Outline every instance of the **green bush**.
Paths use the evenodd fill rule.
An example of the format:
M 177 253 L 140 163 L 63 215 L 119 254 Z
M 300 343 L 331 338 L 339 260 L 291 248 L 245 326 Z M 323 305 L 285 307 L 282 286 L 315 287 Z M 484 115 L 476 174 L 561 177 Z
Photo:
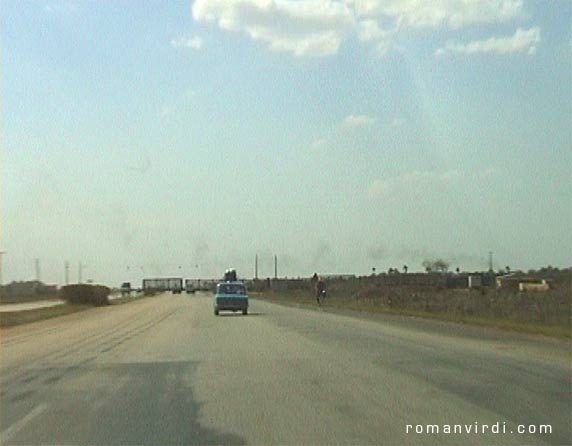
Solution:
M 80 304 L 98 306 L 110 305 L 109 298 L 110 288 L 105 286 L 97 285 L 76 284 L 74 285 L 68 285 L 63 287 L 60 291 L 60 295 L 62 299 L 71 304 Z

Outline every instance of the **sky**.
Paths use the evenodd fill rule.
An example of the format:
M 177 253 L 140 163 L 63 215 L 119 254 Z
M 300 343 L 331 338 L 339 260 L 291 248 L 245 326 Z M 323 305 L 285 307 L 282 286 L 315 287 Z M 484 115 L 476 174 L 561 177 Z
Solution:
M 70 283 L 83 279 L 114 286 L 148 277 L 219 278 L 227 267 L 235 267 L 241 277 L 252 278 L 257 254 L 259 278 L 274 276 L 274 256 L 278 257 L 279 277 L 310 277 L 313 273 L 365 275 L 394 268 L 423 271 L 422 261 L 441 258 L 464 271 L 486 270 L 492 251 L 494 268 L 529 269 L 572 266 L 572 2 L 565 0 L 256 0 L 139 1 L 3 0 L 0 6 L 1 107 L 0 156 L 0 245 L 3 283 L 39 278 L 46 283 L 64 284 L 67 261 Z

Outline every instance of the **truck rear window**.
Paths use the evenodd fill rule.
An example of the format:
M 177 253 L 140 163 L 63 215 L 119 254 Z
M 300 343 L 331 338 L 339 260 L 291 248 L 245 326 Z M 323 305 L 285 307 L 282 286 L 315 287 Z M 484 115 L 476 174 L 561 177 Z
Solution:
M 218 293 L 223 294 L 239 294 L 244 295 L 246 294 L 246 290 L 244 286 L 231 284 L 222 284 L 218 286 Z

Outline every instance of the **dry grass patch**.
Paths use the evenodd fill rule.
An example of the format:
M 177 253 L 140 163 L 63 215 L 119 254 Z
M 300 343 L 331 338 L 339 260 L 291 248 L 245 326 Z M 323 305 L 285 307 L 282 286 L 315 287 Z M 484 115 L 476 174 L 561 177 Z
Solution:
M 432 310 L 424 311 L 422 306 L 415 305 L 413 308 L 391 305 L 382 296 L 363 298 L 346 298 L 339 296 L 327 297 L 320 307 L 333 310 L 352 310 L 364 312 L 415 317 L 508 330 L 524 333 L 541 335 L 565 339 L 572 338 L 569 314 L 565 305 L 561 310 L 565 313 L 552 323 L 545 323 L 540 320 L 517 320 L 517 312 L 507 311 L 495 311 L 488 314 L 469 314 L 459 309 L 457 301 L 454 310 L 446 311 L 447 306 L 435 304 L 443 302 L 444 296 L 437 291 L 433 291 L 434 296 L 427 299 L 434 302 L 426 307 Z M 316 299 L 306 290 L 293 290 L 289 291 L 269 291 L 257 293 L 251 293 L 252 297 L 273 302 L 293 304 L 317 308 Z M 499 307 L 514 308 L 506 301 L 496 303 L 495 310 Z M 503 315 L 506 317 L 500 317 L 496 315 Z M 423 301 L 427 300 L 424 295 Z M 495 299 L 500 300 L 498 295 Z

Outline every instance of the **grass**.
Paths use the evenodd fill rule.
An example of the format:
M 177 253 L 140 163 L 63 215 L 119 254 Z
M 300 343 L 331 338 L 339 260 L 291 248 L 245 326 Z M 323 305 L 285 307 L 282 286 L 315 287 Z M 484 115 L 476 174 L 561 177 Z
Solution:
M 57 317 L 74 313 L 94 308 L 93 306 L 89 305 L 62 304 L 57 306 L 26 311 L 8 312 L 4 312 L 0 313 L 0 328 L 11 327 L 24 324 Z
M 367 302 L 336 298 L 327 298 L 322 307 L 332 309 L 351 310 L 369 313 L 406 316 L 472 325 L 513 331 L 523 333 L 539 335 L 562 339 L 572 339 L 572 331 L 569 327 L 511 320 L 480 316 L 472 316 L 441 312 L 430 312 L 398 308 L 392 308 L 382 305 L 377 305 Z M 271 291 L 258 293 L 249 293 L 255 298 L 280 303 L 286 303 L 307 305 L 313 307 L 317 306 L 315 299 L 306 292 L 293 290 L 289 292 L 275 292 Z

